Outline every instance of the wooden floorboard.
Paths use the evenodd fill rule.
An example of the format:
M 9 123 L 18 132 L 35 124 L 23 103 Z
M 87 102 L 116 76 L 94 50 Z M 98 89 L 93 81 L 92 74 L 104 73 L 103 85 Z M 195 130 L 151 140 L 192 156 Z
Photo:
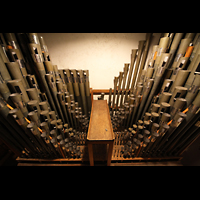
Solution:
M 155 162 L 151 162 L 147 161 L 149 162 L 135 162 L 129 163 L 131 162 L 123 163 L 125 162 L 119 163 L 111 163 L 110 167 L 111 166 L 183 166 L 180 161 L 167 161 Z M 89 166 L 89 163 L 18 163 L 18 166 Z M 100 162 L 95 163 L 94 161 L 94 166 L 106 166 L 106 162 L 104 163 L 102 162 L 98 163 Z
M 65 163 L 59 164 L 60 163 L 52 164 L 38 163 L 18 163 L 17 167 L 18 166 L 88 166 L 90 165 L 82 164 L 63 164 Z
M 168 161 L 166 162 L 142 162 L 126 163 L 111 163 L 111 166 L 183 166 L 180 161 Z

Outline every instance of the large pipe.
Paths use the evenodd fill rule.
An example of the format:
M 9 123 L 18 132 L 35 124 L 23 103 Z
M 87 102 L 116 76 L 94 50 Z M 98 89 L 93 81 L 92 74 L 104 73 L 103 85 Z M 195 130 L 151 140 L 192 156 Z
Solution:
M 144 109 L 143 110 L 142 117 L 144 114 L 147 110 L 156 91 L 160 83 L 162 77 L 166 69 L 166 66 L 169 59 L 171 55 L 172 54 L 167 53 L 163 53 L 160 60 L 161 61 L 157 69 L 157 72 L 155 77 L 153 86 L 151 90 L 151 93 L 150 93 Z
M 145 41 L 146 40 L 141 40 L 143 41 L 139 41 L 138 49 L 138 53 L 136 62 L 135 66 L 132 80 L 131 89 L 132 91 L 134 89 L 136 85 L 135 86 L 136 82 L 136 79 L 137 75 L 140 62 L 140 61 L 142 54 L 143 49 Z

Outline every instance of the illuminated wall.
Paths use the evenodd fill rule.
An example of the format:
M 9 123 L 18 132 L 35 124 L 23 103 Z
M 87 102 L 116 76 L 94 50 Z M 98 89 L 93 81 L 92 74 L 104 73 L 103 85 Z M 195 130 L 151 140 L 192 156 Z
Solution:
M 139 40 L 145 40 L 146 33 L 38 33 L 38 35 L 43 36 L 49 51 L 51 57 L 52 63 L 57 65 L 59 69 L 69 68 L 70 69 L 88 69 L 90 76 L 89 78 L 90 82 L 90 86 L 94 89 L 108 89 L 113 86 L 113 82 L 114 76 L 119 76 L 119 71 L 123 71 L 124 63 L 130 63 L 131 48 L 132 49 L 138 48 L 138 44 Z M 158 44 L 160 33 L 154 33 L 151 45 Z M 150 49 L 151 52 L 151 46 Z

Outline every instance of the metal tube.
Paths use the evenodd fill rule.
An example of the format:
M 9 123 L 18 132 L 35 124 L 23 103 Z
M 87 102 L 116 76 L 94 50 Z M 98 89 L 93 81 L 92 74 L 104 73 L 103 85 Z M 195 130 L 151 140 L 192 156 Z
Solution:
M 155 73 L 154 73 L 153 77 L 154 79 L 157 73 L 157 70 L 160 63 L 162 54 L 166 52 L 168 46 L 169 40 L 171 38 L 167 37 L 162 37 L 159 42 L 159 46 L 158 47 L 155 61 L 154 66 Z M 167 62 L 166 65 L 167 63 L 166 67 L 169 67 L 167 66 L 168 64 Z M 170 56 L 169 59 L 167 60 L 170 60 Z
M 170 99 L 169 103 L 171 106 L 172 108 L 174 104 L 174 102 L 175 102 L 177 98 L 181 98 L 185 97 L 186 94 L 188 89 L 186 87 L 176 86 L 174 90 Z
M 135 116 L 137 112 L 140 102 L 141 98 L 141 95 L 137 95 L 135 99 L 135 105 L 131 120 L 131 124 L 129 125 L 131 125 L 136 122 L 136 120 Z
M 3 79 L 6 83 L 10 80 L 11 80 L 11 77 L 9 72 L 1 56 L 0 57 L 0 67 L 1 65 L 0 72 Z
M 9 111 L 9 114 L 13 116 L 13 117 L 16 121 L 21 127 L 23 129 L 25 134 L 28 139 L 25 141 L 28 142 L 29 146 L 31 146 L 34 150 L 35 152 L 39 153 L 39 156 L 42 157 L 41 152 L 41 150 L 37 147 L 40 146 L 34 136 L 30 131 L 28 131 L 27 127 L 28 123 L 25 119 L 24 116 L 19 108 L 15 108 L 17 109 L 13 109 Z M 30 143 L 30 138 L 35 144 L 37 145 L 34 145 L 31 141 Z
M 195 75 L 195 77 L 191 87 L 189 89 L 187 93 L 185 98 L 187 102 L 186 105 L 187 103 L 186 107 L 188 107 L 192 102 L 196 96 L 198 92 L 198 90 L 200 86 L 200 74 L 196 74 L 198 75 Z
M 170 104 L 166 103 L 167 102 L 162 102 L 160 105 L 160 107 L 158 111 L 158 112 L 160 116 L 164 113 L 169 113 L 170 111 Z
M 70 123 L 69 120 L 67 112 L 65 105 L 65 101 L 64 94 L 63 92 L 59 92 L 57 93 L 58 99 L 59 101 L 62 109 L 65 120 L 68 124 Z
M 41 50 L 45 52 L 48 52 L 48 49 L 43 37 L 44 36 L 40 36 L 39 38 L 39 42 L 37 41 L 39 44 L 40 42 L 41 48 Z
M 170 88 L 169 92 L 173 93 L 174 90 L 176 86 L 183 86 L 189 75 L 191 71 L 189 70 L 179 70 L 177 76 L 175 80 Z
M 36 89 L 37 88 L 30 88 L 26 90 L 26 91 L 28 95 L 30 100 L 37 100 L 39 103 L 41 101 L 40 97 Z
M 186 99 L 182 98 L 177 98 L 174 104 L 173 103 L 173 107 L 172 105 L 170 109 L 170 114 L 172 118 L 174 117 L 176 113 L 181 111 L 186 103 Z
M 44 61 L 44 59 L 42 53 L 41 48 L 39 44 L 31 43 L 28 44 L 29 48 L 32 58 L 35 63 L 40 63 Z
M 38 128 L 34 122 L 31 122 L 31 123 L 27 125 L 27 131 L 30 131 L 34 137 L 35 138 L 34 141 L 35 143 L 45 156 L 49 157 L 49 154 L 51 158 L 51 153 L 47 147 L 45 142 L 44 141 L 41 137 L 41 135 L 38 129 Z
M 159 86 L 161 79 L 166 69 L 166 66 L 169 59 L 171 55 L 172 54 L 167 53 L 163 53 L 160 60 L 161 61 L 158 67 L 157 72 L 155 77 L 153 86 L 151 90 L 151 93 L 150 93 L 144 109 L 143 110 L 142 117 L 147 110 L 150 104 L 153 97 L 154 96 L 158 86 Z
M 78 70 L 80 77 L 80 83 L 79 84 L 81 96 L 83 108 L 83 113 L 87 116 L 88 116 L 87 105 L 85 93 L 84 80 L 83 70 Z
M 115 102 L 116 91 L 117 87 L 118 77 L 114 77 L 114 90 L 113 97 L 112 108 L 112 117 L 114 113 L 113 112 L 114 112 Z
M 160 95 L 164 92 L 169 92 L 171 86 L 173 82 L 171 79 L 165 79 L 163 82 L 163 84 L 160 91 Z
M 74 95 L 74 91 L 72 83 L 73 82 L 72 79 L 71 74 L 69 69 L 62 70 L 64 71 L 64 74 L 66 78 L 66 82 L 69 93 L 71 96 L 71 94 Z
M 50 111 L 51 110 L 47 102 L 48 101 L 42 101 L 44 102 L 39 102 L 39 107 L 40 105 L 41 110 L 45 110 Z
M 180 44 L 175 57 L 174 60 L 174 61 L 171 67 L 173 70 L 175 69 L 177 65 L 180 58 L 183 57 L 187 49 L 187 46 L 188 48 L 190 41 L 191 43 L 191 38 L 185 38 L 181 40 Z
M 14 33 L 4 33 L 5 38 L 7 42 L 12 48 L 16 49 L 20 49 L 19 46 L 19 45 L 16 38 Z
M 84 83 L 85 85 L 86 100 L 87 104 L 88 115 L 90 115 L 91 109 L 91 99 L 90 90 L 89 75 L 89 70 L 83 70 L 84 75 L 85 79 Z
M 120 108 L 122 106 L 124 95 L 126 91 L 125 92 L 125 88 L 126 80 L 129 68 L 129 63 L 125 63 L 124 66 L 124 72 L 123 81 L 122 90 L 120 102 Z
M 44 130 L 42 134 L 41 135 L 41 136 L 45 142 L 48 146 L 51 151 L 52 152 L 53 152 L 56 157 L 56 158 L 60 158 L 59 157 L 58 153 L 57 153 L 55 148 L 51 142 L 50 137 L 49 139 L 49 134 L 47 134 L 47 132 L 43 129 Z M 42 129 L 42 125 L 40 125 L 41 127 Z M 45 123 L 44 121 L 43 123 Z
M 52 93 L 52 94 L 55 104 L 56 107 L 59 115 L 59 119 L 60 117 L 65 123 L 65 120 L 60 106 L 57 96 L 57 90 L 55 82 L 52 74 L 46 74 L 47 82 Z
M 7 48 L 6 47 L 7 45 L 5 41 L 4 37 L 2 33 L 0 33 L 0 57 L 2 58 L 3 62 L 9 62 L 9 58 L 8 58 L 6 50 Z
M 189 70 L 191 70 L 191 72 L 185 84 L 185 87 L 189 88 L 189 86 L 190 88 L 192 84 L 195 77 L 195 72 L 199 72 L 199 67 L 200 59 L 200 55 L 198 55 L 196 59 L 192 68 L 190 68 L 188 67 Z
M 173 137 L 171 137 L 171 141 L 175 140 L 174 141 L 173 143 L 172 143 L 170 148 L 172 148 L 175 144 L 176 143 L 177 143 L 180 138 L 183 137 L 186 132 L 189 128 L 189 124 L 192 124 L 195 119 L 198 115 L 198 111 L 200 107 L 200 92 L 198 92 L 198 94 L 192 103 L 189 107 L 186 118 L 185 119 L 185 123 L 182 123 L 173 135 Z
M 143 111 L 143 108 L 150 92 L 152 87 L 153 83 L 154 80 L 152 79 L 148 79 L 146 84 L 145 87 L 145 88 L 143 92 L 142 100 L 140 104 L 139 109 L 137 113 L 136 122 L 139 118 L 140 119 L 142 111 Z
M 33 122 L 39 127 L 40 123 L 41 123 L 38 115 L 35 111 L 32 111 L 28 113 L 28 115 L 29 119 Z
M 12 92 L 16 93 L 20 93 L 22 97 L 23 102 L 26 104 L 29 102 L 29 98 L 26 92 L 26 90 L 23 84 L 21 79 L 14 79 L 16 80 L 12 80 L 8 81 L 8 85 L 9 85 Z
M 138 76 L 137 81 L 135 85 L 137 85 L 137 82 L 140 82 L 138 81 L 141 75 L 143 68 L 144 70 L 144 65 L 146 61 L 148 51 L 150 42 L 152 35 L 152 33 L 147 33 L 146 36 L 146 40 L 143 53 L 142 56 L 142 57 L 139 70 L 138 71 Z
M 153 75 L 154 69 L 155 68 L 152 68 L 148 67 L 146 72 L 145 75 L 143 83 L 144 86 L 146 86 L 147 81 L 149 78 L 150 80 Z
M 156 155 L 154 153 L 154 149 L 159 143 L 162 139 L 162 138 L 168 130 L 170 127 L 166 124 L 162 124 L 164 125 L 161 125 L 158 133 L 159 135 L 156 140 L 153 144 L 149 149 L 149 154 L 151 154 Z
M 159 135 L 157 132 L 159 128 L 159 124 L 155 123 L 153 123 L 152 126 L 151 130 L 150 141 L 145 149 L 145 153 L 144 156 L 146 156 L 146 153 L 147 155 L 149 149 L 155 141 L 156 139 Z
M 10 97 L 13 102 L 17 108 L 21 108 L 20 109 L 26 118 L 28 115 L 28 111 L 26 106 L 22 99 L 22 96 L 18 93 L 14 93 L 10 95 Z
M 13 79 L 21 79 L 22 83 L 25 88 L 25 89 L 29 88 L 28 81 L 27 83 L 26 77 L 27 73 L 26 71 L 26 75 L 23 75 L 22 71 L 22 67 L 21 70 L 18 62 L 8 62 L 10 63 L 5 63 Z
M 175 53 L 180 42 L 182 37 L 183 37 L 184 33 L 176 33 L 174 37 L 173 41 L 171 45 L 169 53 L 173 54 L 172 55 L 169 61 L 168 67 L 169 66 L 170 67 L 174 58 L 175 54 Z
M 136 59 L 136 54 L 138 50 L 139 49 L 132 49 L 131 58 L 131 62 L 130 66 L 129 73 L 127 81 L 126 90 L 128 90 L 130 85 L 132 75 L 133 71 L 134 64 Z
M 160 154 L 168 145 L 165 144 L 168 139 L 172 134 L 175 130 L 181 123 L 187 115 L 181 112 L 180 112 L 175 115 L 173 120 L 171 124 L 170 123 L 170 127 L 167 132 L 162 139 L 162 140 L 158 146 L 156 150 L 158 150 L 158 148 L 160 152 L 157 154 Z M 168 141 L 167 143 L 169 144 Z
M 118 106 L 119 100 L 121 89 L 121 85 L 123 77 L 124 72 L 123 74 L 123 72 L 119 72 L 119 77 L 118 78 L 119 82 L 117 88 L 118 92 L 117 93 L 116 105 L 115 110 L 117 111 L 118 110 Z
M 55 111 L 57 116 L 58 114 L 58 112 L 56 108 L 55 104 L 51 95 L 51 93 L 45 78 L 46 73 L 45 70 L 43 63 L 39 62 L 35 63 L 35 64 L 37 68 L 43 83 L 44 87 L 45 87 L 45 91 L 47 95 L 49 103 L 50 103 L 51 109 Z
M 36 33 L 28 33 L 27 35 L 30 42 L 31 43 L 37 44 L 40 45 L 40 40 L 39 42 L 38 34 Z
M 39 104 L 40 103 L 36 100 L 32 100 L 28 102 L 27 106 L 29 111 L 35 111 L 37 114 L 39 118 L 41 111 Z
M 138 53 L 135 66 L 134 71 L 133 78 L 132 79 L 131 90 L 133 90 L 136 85 L 135 86 L 136 82 L 136 79 L 138 71 L 138 68 L 139 66 L 142 53 L 145 41 L 146 40 L 141 40 L 143 41 L 139 41 L 138 48 Z
M 108 102 L 109 110 L 111 110 L 111 98 L 112 92 L 112 88 L 110 88 L 109 91 L 109 97 Z
M 9 97 L 10 95 L 11 94 L 9 89 L 7 85 L 4 80 L 3 81 L 0 75 L 0 93 L 2 96 L 8 103 L 12 104 L 12 102 L 11 102 Z
M 152 68 L 155 61 L 157 53 L 157 52 L 159 45 L 153 45 L 150 56 L 148 63 L 149 66 L 149 62 L 152 62 L 152 64 L 151 66 Z
M 179 71 L 179 70 L 184 69 L 186 65 L 188 62 L 189 58 L 187 57 L 181 57 L 178 62 L 176 67 L 173 71 L 171 76 L 170 79 L 174 81 L 175 80 L 177 75 Z
M 5 102 L 1 99 L 0 100 L 0 113 L 4 120 L 4 121 L 8 123 L 10 127 L 12 127 L 15 131 L 15 135 L 13 135 L 16 140 L 17 138 L 17 142 L 18 140 L 22 146 L 26 148 L 32 153 L 36 156 L 34 153 L 34 151 L 31 145 L 33 144 L 29 141 L 29 140 L 26 135 L 21 128 L 22 127 L 19 127 L 18 123 L 14 120 L 12 116 L 9 115 L 9 111 L 8 107 L 7 107 Z

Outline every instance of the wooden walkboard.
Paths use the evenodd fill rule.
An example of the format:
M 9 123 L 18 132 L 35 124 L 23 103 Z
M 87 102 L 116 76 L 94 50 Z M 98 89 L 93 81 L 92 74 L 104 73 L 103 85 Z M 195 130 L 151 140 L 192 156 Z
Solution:
M 109 144 L 108 152 L 107 157 L 107 165 L 110 166 L 112 155 L 114 139 L 115 139 L 112 126 L 111 121 L 107 100 L 93 100 L 91 112 L 90 120 L 87 137 L 88 150 L 89 156 L 90 166 L 94 166 L 93 149 L 93 144 Z
M 91 116 L 90 117 L 89 129 L 88 130 L 87 140 L 92 141 L 105 141 L 114 140 L 114 135 L 111 122 L 109 110 L 107 102 L 107 100 L 93 100 Z

